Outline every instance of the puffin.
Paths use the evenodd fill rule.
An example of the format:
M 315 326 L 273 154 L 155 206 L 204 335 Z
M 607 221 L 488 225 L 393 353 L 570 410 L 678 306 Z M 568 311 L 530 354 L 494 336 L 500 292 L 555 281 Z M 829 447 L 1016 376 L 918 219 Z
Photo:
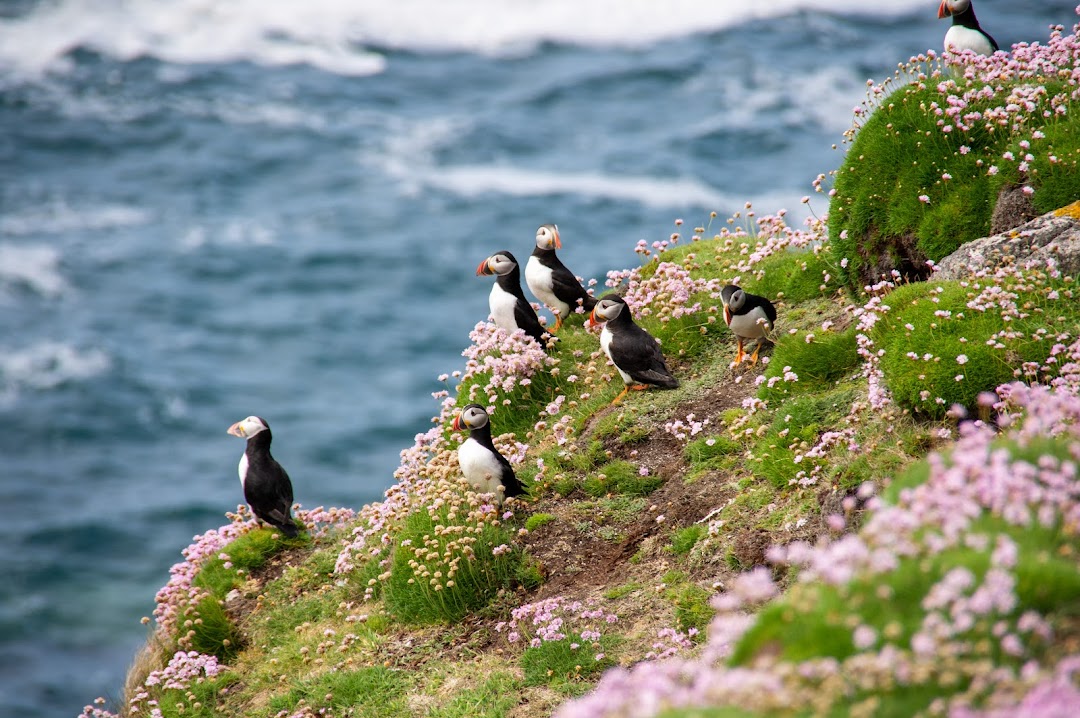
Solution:
M 461 470 L 466 479 L 478 492 L 496 494 L 501 505 L 503 499 L 522 495 L 525 490 L 508 461 L 495 447 L 493 443 L 488 413 L 481 405 L 473 403 L 465 406 L 454 419 L 452 426 L 454 431 L 469 430 L 469 437 L 459 446 L 457 454 Z
M 624 390 L 613 400 L 612 404 L 619 404 L 630 389 L 645 390 L 651 385 L 666 389 L 673 389 L 679 387 L 679 381 L 669 371 L 657 340 L 633 321 L 631 311 L 623 298 L 615 293 L 607 293 L 599 299 L 590 314 L 589 325 L 604 324 L 600 337 L 602 350 L 614 364 L 625 384 Z
M 516 258 L 508 251 L 500 251 L 490 256 L 480 263 L 476 275 L 497 275 L 497 279 L 489 295 L 489 309 L 496 325 L 508 332 L 521 329 L 546 349 L 545 330 L 541 325 L 535 310 L 525 297 L 520 281 L 520 269 Z
M 228 427 L 228 434 L 247 439 L 246 449 L 239 462 L 238 471 L 245 499 L 256 518 L 282 531 L 289 538 L 297 536 L 299 531 L 292 518 L 293 490 L 289 475 L 270 453 L 272 434 L 266 420 L 256 416 L 250 416 Z
M 544 304 L 551 308 L 557 321 L 552 332 L 557 332 L 562 326 L 566 318 L 580 306 L 589 314 L 597 302 L 578 281 L 576 277 L 561 261 L 556 255 L 555 250 L 562 247 L 557 224 L 543 224 L 536 232 L 534 249 L 525 267 L 525 278 L 530 291 Z
M 938 18 L 952 17 L 952 24 L 945 36 L 944 46 L 947 51 L 958 53 L 969 49 L 980 55 L 991 55 L 999 49 L 997 42 L 981 28 L 975 14 L 971 0 L 941 0 L 938 12 Z
M 751 364 L 757 363 L 759 350 L 772 330 L 777 317 L 777 312 L 773 304 L 766 298 L 746 292 L 736 285 L 726 285 L 721 292 L 721 300 L 723 304 L 723 313 L 725 322 L 735 335 L 738 341 L 738 350 L 735 363 L 741 363 L 745 357 L 744 350 L 744 341 L 750 339 L 758 340 L 750 360 Z

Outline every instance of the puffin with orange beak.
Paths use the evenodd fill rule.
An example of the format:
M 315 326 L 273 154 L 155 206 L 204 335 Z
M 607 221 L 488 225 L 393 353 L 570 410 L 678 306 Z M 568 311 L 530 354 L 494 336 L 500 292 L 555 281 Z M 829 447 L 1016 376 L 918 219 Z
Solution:
M 735 335 L 738 342 L 738 348 L 735 364 L 741 363 L 744 358 L 744 342 L 748 339 L 756 339 L 757 343 L 753 354 L 750 358 L 751 364 L 757 363 L 759 350 L 774 326 L 777 316 L 775 306 L 766 298 L 746 292 L 736 285 L 726 285 L 721 292 L 721 298 L 725 322 Z
M 980 55 L 991 55 L 999 49 L 997 42 L 987 33 L 982 29 L 976 17 L 971 0 L 941 0 L 938 12 L 938 18 L 942 19 L 948 17 L 952 17 L 952 24 L 944 39 L 944 47 L 947 52 L 959 53 L 965 50 L 970 50 Z
M 679 387 L 679 381 L 669 371 L 657 340 L 633 321 L 631 311 L 623 298 L 609 292 L 600 298 L 590 314 L 589 325 L 604 324 L 600 337 L 601 348 L 615 366 L 625 385 L 624 390 L 613 400 L 612 404 L 619 404 L 630 389 L 644 390 L 651 386 L 667 389 L 673 389 Z
M 497 326 L 511 333 L 520 328 L 546 349 L 545 331 L 541 325 L 535 310 L 526 298 L 521 286 L 519 265 L 515 257 L 508 251 L 500 251 L 481 262 L 477 270 L 476 275 L 496 275 L 497 279 L 489 295 L 489 307 L 492 319 Z
M 579 282 L 577 278 L 562 262 L 556 255 L 555 250 L 561 248 L 560 234 L 556 224 L 543 224 L 536 232 L 535 247 L 527 263 L 525 270 L 525 279 L 530 290 L 539 300 L 553 311 L 556 321 L 553 332 L 557 332 L 562 326 L 566 318 L 581 306 L 586 314 L 594 308 L 596 301 Z
M 461 470 L 467 481 L 480 493 L 494 494 L 501 505 L 503 499 L 522 495 L 525 490 L 508 461 L 494 446 L 492 438 L 488 412 L 480 404 L 469 404 L 455 417 L 452 426 L 454 431 L 469 430 L 469 436 L 458 448 L 458 459 Z
M 270 454 L 272 434 L 266 421 L 256 416 L 251 416 L 228 427 L 227 432 L 231 435 L 247 439 L 246 449 L 239 462 L 238 471 L 245 499 L 256 518 L 280 530 L 286 537 L 296 537 L 299 532 L 291 514 L 293 499 L 293 488 L 289 477 L 285 470 Z

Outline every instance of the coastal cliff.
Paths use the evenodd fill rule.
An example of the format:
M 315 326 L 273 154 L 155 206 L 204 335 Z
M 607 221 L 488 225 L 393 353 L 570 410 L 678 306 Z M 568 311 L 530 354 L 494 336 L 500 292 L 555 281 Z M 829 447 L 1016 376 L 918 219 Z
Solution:
M 1077 36 L 1055 32 L 1046 45 L 1016 48 L 1011 56 L 951 58 L 959 71 L 920 57 L 888 83 L 870 88 L 841 168 L 814 186 L 830 196 L 830 215 L 791 228 L 782 213 L 760 216 L 753 208 L 691 228 L 677 222 L 669 242 L 638 246 L 642 266 L 608 274 L 639 322 L 658 339 L 681 388 L 634 393 L 613 407 L 621 382 L 581 317 L 570 318 L 551 350 L 479 323 L 430 429 L 406 450 L 384 501 L 358 509 L 298 510 L 307 534 L 287 540 L 255 525 L 243 509 L 192 543 L 158 597 L 153 637 L 131 671 L 120 714 L 176 716 L 515 716 L 974 715 L 1041 714 L 1077 702 L 1080 517 L 1080 309 L 1074 281 L 1052 254 L 1027 263 L 1008 254 L 939 281 L 933 266 L 1001 221 L 1003 197 L 1021 201 L 1012 225 L 1077 200 L 1079 133 L 1072 130 L 1078 92 Z M 474 400 L 489 406 L 495 441 L 530 491 L 501 507 L 469 491 L 459 477 L 451 421 L 457 408 Z M 723 321 L 719 290 L 729 282 L 774 300 L 779 312 L 773 346 L 759 365 L 733 365 L 734 340 Z M 98 705 L 83 715 L 110 715 Z

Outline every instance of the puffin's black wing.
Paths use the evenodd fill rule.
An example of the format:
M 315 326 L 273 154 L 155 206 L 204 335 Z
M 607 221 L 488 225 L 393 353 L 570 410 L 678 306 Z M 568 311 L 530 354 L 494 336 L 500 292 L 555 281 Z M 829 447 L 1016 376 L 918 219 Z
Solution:
M 524 297 L 519 297 L 515 307 L 515 319 L 517 326 L 525 331 L 525 333 L 535 339 L 542 347 L 547 347 L 543 336 L 544 330 L 540 323 L 536 312 Z
M 500 480 L 504 488 L 504 497 L 510 497 L 519 496 L 523 494 L 525 490 L 523 486 L 513 470 L 508 460 L 498 452 L 496 451 L 496 455 L 502 470 L 502 472 Z
M 618 367 L 637 382 L 656 385 L 666 388 L 674 388 L 678 386 L 678 381 L 668 369 L 659 345 L 653 337 L 635 324 L 628 327 L 624 330 L 612 335 L 611 351 Z
M 765 313 L 771 325 L 772 323 L 774 326 L 777 318 L 777 312 L 775 306 L 767 299 L 763 297 L 759 297 L 755 295 L 756 303 L 760 305 Z
M 575 311 L 579 299 L 586 312 L 590 311 L 595 305 L 596 299 L 589 295 L 585 289 L 579 282 L 574 274 L 556 257 L 552 257 L 551 267 L 552 291 L 558 298 L 568 303 L 571 307 L 571 311 Z
M 293 491 L 291 481 L 285 469 L 275 460 L 271 458 L 250 466 L 244 488 L 245 498 L 256 516 L 266 522 L 280 529 L 288 536 L 296 536 L 298 531 L 292 519 L 291 512 L 293 501 Z

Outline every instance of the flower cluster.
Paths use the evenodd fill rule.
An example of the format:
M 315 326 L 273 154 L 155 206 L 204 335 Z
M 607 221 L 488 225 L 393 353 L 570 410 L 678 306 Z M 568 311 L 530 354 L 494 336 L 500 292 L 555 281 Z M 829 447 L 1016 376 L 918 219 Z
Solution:
M 563 597 L 558 596 L 522 606 L 512 610 L 511 621 L 498 623 L 495 628 L 500 632 L 506 631 L 508 641 L 512 643 L 523 642 L 529 646 L 535 648 L 546 642 L 570 641 L 571 648 L 576 649 L 580 641 L 599 648 L 603 627 L 618 622 L 618 616 L 597 607 L 597 601 L 570 601 Z

